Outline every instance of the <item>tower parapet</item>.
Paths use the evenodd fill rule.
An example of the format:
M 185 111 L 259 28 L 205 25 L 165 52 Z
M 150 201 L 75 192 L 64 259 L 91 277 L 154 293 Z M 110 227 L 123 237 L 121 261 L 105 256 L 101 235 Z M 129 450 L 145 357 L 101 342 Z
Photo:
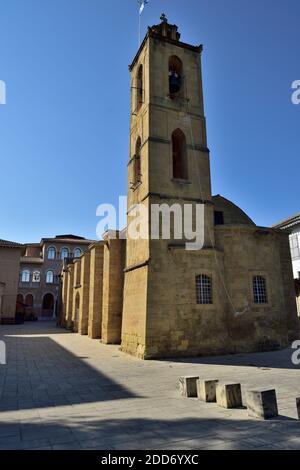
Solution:
M 160 18 L 162 22 L 149 28 L 151 32 L 175 41 L 179 41 L 181 36 L 181 35 L 178 31 L 178 26 L 174 24 L 174 25 L 169 24 L 166 15 L 163 13 Z

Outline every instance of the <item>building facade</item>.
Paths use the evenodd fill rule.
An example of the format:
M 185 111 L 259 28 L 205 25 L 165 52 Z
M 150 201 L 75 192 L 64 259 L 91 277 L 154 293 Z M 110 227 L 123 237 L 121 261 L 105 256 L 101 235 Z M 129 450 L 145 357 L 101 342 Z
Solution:
M 18 297 L 18 307 L 21 311 L 25 310 L 26 316 L 31 316 L 41 318 L 48 318 L 57 315 L 57 306 L 59 298 L 60 276 L 65 258 L 75 259 L 80 257 L 82 253 L 86 252 L 92 241 L 72 235 L 61 235 L 54 238 L 43 238 L 40 243 L 28 244 L 24 246 L 24 252 L 20 262 L 19 276 Z
M 9 318 L 14 318 L 15 316 L 18 286 L 20 263 L 21 254 L 23 247 L 22 245 L 14 242 L 4 240 L 0 240 L 0 319 Z
M 177 26 L 169 24 L 163 14 L 160 24 L 151 27 L 130 67 L 132 96 L 131 102 L 130 149 L 128 168 L 128 220 L 126 241 L 119 233 L 117 238 L 107 233 L 103 241 L 96 244 L 76 262 L 67 266 L 63 273 L 61 323 L 83 334 L 101 338 L 103 343 L 120 343 L 122 351 L 144 359 L 178 356 L 204 355 L 269 350 L 284 347 L 299 334 L 288 237 L 279 230 L 257 226 L 242 210 L 222 196 L 211 196 L 210 160 L 207 142 L 202 83 L 201 64 L 202 46 L 194 46 L 181 42 Z M 188 205 L 191 214 L 195 214 L 200 206 L 204 207 L 203 232 L 204 243 L 202 249 L 187 251 L 186 244 L 189 239 L 186 233 L 178 235 L 174 221 L 168 237 L 154 238 L 150 236 L 155 223 L 152 209 L 157 206 L 166 209 L 174 217 L 175 209 L 183 214 Z M 147 221 L 143 237 L 131 237 L 130 230 L 140 206 L 147 212 Z M 165 227 L 160 226 L 160 235 Z
M 273 227 L 279 229 L 288 234 L 289 238 L 291 254 L 293 270 L 293 275 L 295 284 L 296 300 L 297 304 L 298 316 L 300 316 L 300 212 L 280 222 Z

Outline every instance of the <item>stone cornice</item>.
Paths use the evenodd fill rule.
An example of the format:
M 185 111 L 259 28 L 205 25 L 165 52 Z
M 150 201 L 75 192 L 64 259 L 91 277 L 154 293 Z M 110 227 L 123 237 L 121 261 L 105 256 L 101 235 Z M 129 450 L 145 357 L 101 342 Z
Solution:
M 134 67 L 137 62 L 140 55 L 148 39 L 151 38 L 159 40 L 185 49 L 200 54 L 203 50 L 203 45 L 198 46 L 194 46 L 180 41 L 174 40 L 156 33 L 151 30 L 151 28 L 148 28 L 148 31 L 138 51 L 129 67 L 130 72 L 132 71 Z
M 141 263 L 140 263 L 133 265 L 130 266 L 124 269 L 124 273 L 132 272 L 133 271 L 141 268 L 144 267 L 148 266 L 150 262 L 150 257 L 149 259 Z

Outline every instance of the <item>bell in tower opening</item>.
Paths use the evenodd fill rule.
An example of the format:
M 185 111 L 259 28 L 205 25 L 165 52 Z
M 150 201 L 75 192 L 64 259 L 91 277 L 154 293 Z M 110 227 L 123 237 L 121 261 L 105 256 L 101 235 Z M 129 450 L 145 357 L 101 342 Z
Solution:
M 180 93 L 182 86 L 182 71 L 182 63 L 180 59 L 176 56 L 172 56 L 169 60 L 169 95 L 173 98 Z

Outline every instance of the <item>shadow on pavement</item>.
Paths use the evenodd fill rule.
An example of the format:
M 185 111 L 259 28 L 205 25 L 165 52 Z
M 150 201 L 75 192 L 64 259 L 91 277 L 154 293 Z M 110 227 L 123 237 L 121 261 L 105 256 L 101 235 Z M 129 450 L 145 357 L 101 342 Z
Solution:
M 129 419 L 92 419 L 87 417 L 79 420 L 74 419 L 68 423 L 52 422 L 38 423 L 0 423 L 0 449 L 90 449 L 107 450 L 114 449 L 118 450 L 133 449 L 153 450 L 158 449 L 168 450 L 235 449 L 300 449 L 300 433 L 299 422 L 291 420 L 287 421 L 283 420 L 260 421 L 250 420 L 237 421 L 233 419 L 189 419 L 173 420 Z
M 5 335 L 5 340 L 7 347 L 7 365 L 0 366 L 0 411 L 22 410 L 55 406 L 61 406 L 125 399 L 136 397 L 133 393 L 84 361 L 82 356 L 76 356 L 52 339 L 46 336 L 19 336 L 15 338 Z

